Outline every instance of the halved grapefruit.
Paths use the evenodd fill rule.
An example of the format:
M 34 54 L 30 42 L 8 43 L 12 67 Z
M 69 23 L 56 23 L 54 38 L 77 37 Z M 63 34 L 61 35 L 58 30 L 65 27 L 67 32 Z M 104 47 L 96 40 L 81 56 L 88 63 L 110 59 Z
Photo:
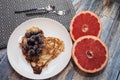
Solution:
M 72 57 L 74 61 L 78 67 L 80 69 L 85 72 L 92 73 L 98 72 L 98 71 L 102 70 L 105 66 L 107 62 L 108 58 L 108 50 L 106 46 L 98 37 L 92 36 L 83 36 L 76 40 L 73 46 L 72 53 Z
M 70 28 L 70 34 L 72 38 L 74 41 L 78 39 L 80 37 L 88 35 L 91 35 L 99 37 L 101 30 L 101 23 L 98 16 L 92 12 L 90 11 L 83 11 L 75 15 L 71 21 Z

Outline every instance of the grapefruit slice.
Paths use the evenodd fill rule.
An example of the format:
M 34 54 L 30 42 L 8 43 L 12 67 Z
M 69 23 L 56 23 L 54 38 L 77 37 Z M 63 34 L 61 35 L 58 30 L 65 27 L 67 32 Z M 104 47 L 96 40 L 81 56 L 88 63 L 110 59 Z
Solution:
M 108 50 L 106 46 L 98 37 L 92 36 L 83 36 L 76 40 L 73 46 L 72 53 L 72 57 L 74 61 L 78 67 L 80 69 L 85 72 L 92 73 L 98 72 L 98 71 L 102 70 L 105 66 L 107 62 L 108 58 Z
M 92 12 L 90 11 L 83 11 L 79 13 L 74 16 L 71 22 L 70 27 L 70 34 L 72 38 L 74 41 L 78 39 L 80 37 L 88 35 L 91 35 L 99 37 L 101 30 L 101 23 L 98 16 Z

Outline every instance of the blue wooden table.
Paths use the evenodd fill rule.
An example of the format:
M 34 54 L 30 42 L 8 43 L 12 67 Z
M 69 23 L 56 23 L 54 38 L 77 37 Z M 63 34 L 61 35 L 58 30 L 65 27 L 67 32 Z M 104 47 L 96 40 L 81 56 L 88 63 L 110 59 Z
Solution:
M 108 6 L 106 3 L 107 0 L 72 0 L 74 8 L 75 8 L 76 12 L 77 13 L 84 10 L 88 10 L 92 11 L 98 15 L 102 23 L 102 32 L 100 38 L 105 42 L 108 47 L 109 51 L 109 59 L 107 65 L 104 70 L 101 71 L 97 73 L 93 74 L 88 74 L 81 71 L 80 71 L 74 63 L 72 59 L 70 61 L 66 68 L 60 73 L 57 75 L 47 80 L 120 80 L 120 13 L 120 8 L 119 0 L 117 1 L 119 2 L 112 2 L 112 4 Z M 10 72 L 9 71 L 5 73 L 12 73 L 8 76 L 7 76 L 9 80 L 23 80 L 27 80 L 27 79 L 21 76 L 15 72 L 16 71 Z M 4 58 L 5 53 L 7 52 L 6 49 L 2 49 L 1 51 L 0 49 L 0 59 Z M 5 80 L 7 79 L 5 78 L 4 78 Z M 19 79 L 18 78 L 19 76 Z

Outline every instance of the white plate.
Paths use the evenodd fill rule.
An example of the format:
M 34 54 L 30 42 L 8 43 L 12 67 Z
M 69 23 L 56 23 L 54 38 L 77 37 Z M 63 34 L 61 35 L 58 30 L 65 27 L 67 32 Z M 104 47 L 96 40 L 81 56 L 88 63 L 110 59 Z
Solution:
M 72 43 L 70 36 L 66 29 L 63 25 L 56 21 L 48 18 L 33 18 L 35 19 L 31 19 L 26 21 L 17 27 L 14 31 L 10 37 L 10 39 L 9 39 L 7 48 L 8 58 L 11 65 L 15 70 L 16 71 L 23 76 L 31 79 L 44 79 L 49 78 L 53 76 L 54 76 L 60 72 L 65 68 L 69 61 L 71 57 L 71 53 Z M 34 74 L 32 69 L 30 65 L 27 62 L 24 57 L 20 48 L 19 49 L 19 44 L 21 41 L 21 37 L 25 34 L 26 30 L 32 27 L 32 26 L 36 26 L 42 29 L 43 30 L 46 37 L 56 37 L 64 41 L 65 47 L 64 52 L 61 53 L 58 57 L 51 61 L 48 65 L 48 67 L 45 67 L 42 72 L 41 74 Z

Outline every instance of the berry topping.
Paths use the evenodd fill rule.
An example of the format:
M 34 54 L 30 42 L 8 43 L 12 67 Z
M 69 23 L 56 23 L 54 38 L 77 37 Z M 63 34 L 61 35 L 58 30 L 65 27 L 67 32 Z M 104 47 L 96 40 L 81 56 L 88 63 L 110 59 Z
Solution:
M 36 52 L 32 49 L 31 49 L 27 52 L 31 55 L 34 55 L 35 53 Z
M 25 35 L 26 39 L 27 38 L 31 37 L 30 33 L 28 32 L 26 32 Z

